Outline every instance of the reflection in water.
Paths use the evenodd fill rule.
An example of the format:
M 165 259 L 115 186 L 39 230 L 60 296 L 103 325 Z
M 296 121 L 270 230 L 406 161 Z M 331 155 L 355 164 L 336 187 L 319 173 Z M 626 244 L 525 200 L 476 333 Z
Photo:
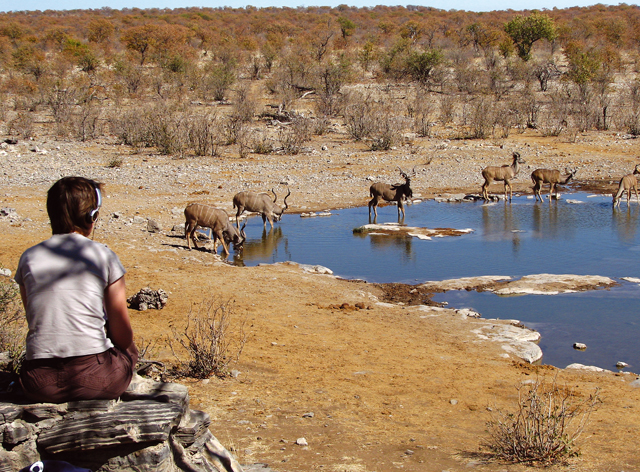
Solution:
M 553 203 L 544 204 L 541 202 L 536 202 L 533 208 L 532 223 L 532 228 L 534 237 L 543 238 L 557 238 L 559 235 L 559 207 L 556 199 Z
M 370 245 L 374 250 L 379 251 L 385 248 L 393 247 L 401 250 L 404 258 L 411 258 L 413 255 L 413 237 L 404 234 L 400 235 L 386 235 L 372 233 L 374 234 L 369 234 Z
M 398 212 L 398 224 L 403 225 L 404 225 L 405 215 Z M 373 219 L 371 214 L 369 214 L 369 224 L 377 224 L 377 215 L 374 214 Z
M 505 200 L 504 204 L 500 203 L 494 204 L 482 204 L 482 215 L 483 233 L 486 240 L 491 241 L 496 241 L 511 240 L 512 244 L 512 250 L 516 255 L 520 248 L 521 230 L 521 226 L 517 217 L 518 213 L 514 212 L 513 206 Z
M 288 242 L 284 235 L 281 226 L 275 226 L 267 231 L 264 227 L 260 239 L 247 239 L 244 244 L 243 250 L 237 253 L 234 259 L 236 265 L 244 266 L 246 262 L 258 260 L 270 260 L 277 256 L 279 244 L 284 242 L 284 253 L 288 255 Z
M 614 206 L 612 216 L 612 228 L 617 234 L 620 241 L 627 242 L 633 242 L 636 237 L 640 210 L 640 204 L 621 209 Z

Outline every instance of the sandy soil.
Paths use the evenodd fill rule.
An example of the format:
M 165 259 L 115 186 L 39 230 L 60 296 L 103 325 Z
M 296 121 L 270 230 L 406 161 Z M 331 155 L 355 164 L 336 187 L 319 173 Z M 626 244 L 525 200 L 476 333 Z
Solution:
M 491 461 L 482 445 L 487 438 L 486 423 L 496 409 L 515 411 L 518 385 L 524 381 L 555 378 L 581 398 L 599 389 L 601 401 L 579 441 L 582 454 L 570 462 L 569 470 L 591 471 L 640 470 L 640 460 L 633 446 L 640 430 L 639 388 L 632 387 L 636 374 L 589 373 L 529 365 L 505 353 L 499 343 L 480 339 L 473 331 L 487 319 L 466 319 L 450 311 L 432 313 L 421 308 L 430 295 L 396 284 L 383 286 L 303 272 L 296 264 L 265 265 L 253 268 L 233 267 L 207 251 L 187 251 L 185 241 L 169 230 L 184 220 L 181 211 L 189 200 L 211 203 L 230 210 L 232 196 L 238 189 L 267 189 L 286 181 L 292 190 L 290 213 L 365 204 L 371 179 L 399 180 L 395 166 L 418 169 L 412 184 L 416 196 L 427 198 L 448 192 L 480 192 L 480 167 L 507 164 L 514 149 L 528 161 L 513 190 L 531 193 L 528 175 L 535 167 L 579 166 L 576 186 L 610 193 L 622 175 L 631 171 L 637 159 L 637 142 L 612 134 L 579 136 L 575 143 L 523 134 L 496 143 L 440 141 L 436 138 L 401 147 L 388 154 L 367 152 L 362 145 L 351 144 L 339 136 L 329 136 L 311 145 L 313 151 L 296 156 L 251 156 L 241 161 L 232 151 L 218 158 L 183 160 L 148 154 L 132 154 L 124 147 L 105 144 L 38 143 L 48 154 L 31 153 L 27 148 L 6 153 L 4 175 L 0 175 L 0 208 L 15 208 L 19 219 L 0 219 L 0 264 L 14 271 L 22 250 L 50 236 L 44 204 L 46 190 L 59 175 L 73 173 L 90 176 L 106 182 L 108 195 L 95 236 L 116 251 L 127 268 L 128 295 L 143 287 L 162 288 L 170 294 L 165 310 L 130 311 L 139 343 L 156 341 L 151 357 L 168 363 L 174 359 L 164 341 L 171 335 L 171 326 L 182 329 L 188 314 L 212 294 L 231 304 L 238 320 L 246 317 L 247 340 L 233 379 L 180 380 L 190 388 L 192 407 L 208 412 L 212 418 L 211 432 L 245 464 L 266 463 L 275 471 L 455 471 L 460 470 L 519 471 L 526 467 Z M 163 230 L 159 233 L 148 233 L 146 225 L 134 222 L 135 217 L 156 219 Z M 105 167 L 113 156 L 123 156 L 126 162 L 120 170 Z M 298 438 L 306 438 L 307 446 L 296 445 Z M 489 191 L 498 193 L 502 186 L 494 184 Z

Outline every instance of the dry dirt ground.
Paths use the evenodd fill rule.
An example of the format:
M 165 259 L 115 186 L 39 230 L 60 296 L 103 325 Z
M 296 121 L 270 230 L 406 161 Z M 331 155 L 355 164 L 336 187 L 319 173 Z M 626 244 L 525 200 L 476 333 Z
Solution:
M 34 142 L 4 154 L 4 175 L 0 174 L 0 207 L 15 208 L 19 219 L 0 219 L 0 264 L 14 271 L 23 250 L 50 236 L 44 205 L 46 190 L 61 174 L 77 173 L 105 181 L 107 197 L 94 238 L 115 250 L 128 270 L 126 278 L 129 296 L 143 287 L 162 288 L 170 295 L 164 310 L 130 311 L 138 340 L 157 341 L 152 358 L 170 363 L 174 359 L 163 341 L 171 332 L 170 326 L 183 328 L 188 312 L 212 295 L 231 301 L 238 318 L 247 317 L 247 341 L 236 368 L 237 378 L 200 380 L 181 379 L 190 389 L 192 407 L 211 414 L 213 434 L 245 464 L 266 463 L 274 471 L 463 471 L 521 471 L 527 467 L 491 461 L 482 446 L 491 409 L 515 410 L 517 387 L 523 381 L 555 378 L 581 399 L 599 389 L 601 401 L 580 438 L 581 456 L 549 470 L 616 471 L 640 470 L 640 459 L 634 446 L 640 432 L 640 388 L 633 388 L 634 374 L 575 372 L 544 366 L 531 366 L 505 354 L 498 343 L 481 340 L 471 331 L 484 320 L 465 319 L 450 312 L 427 316 L 415 302 L 429 298 L 401 285 L 386 287 L 304 272 L 295 264 L 267 265 L 251 268 L 231 266 L 206 251 L 187 251 L 185 241 L 170 232 L 172 225 L 184 222 L 181 212 L 189 200 L 211 203 L 230 210 L 232 193 L 240 189 L 267 189 L 286 180 L 292 191 L 289 213 L 365 204 L 371 177 L 397 181 L 396 164 L 418 171 L 412 183 L 416 196 L 427 198 L 447 192 L 480 192 L 480 167 L 509 163 L 512 150 L 518 150 L 527 162 L 513 189 L 531 193 L 530 172 L 537 167 L 579 166 L 577 184 L 593 191 L 612 192 L 621 176 L 631 171 L 638 160 L 638 143 L 612 133 L 580 136 L 574 141 L 520 134 L 495 143 L 425 139 L 386 153 L 373 153 L 338 136 L 326 136 L 311 145 L 312 151 L 295 156 L 250 156 L 242 160 L 231 151 L 220 157 L 179 160 L 145 153 L 133 154 L 129 149 L 107 143 L 85 145 L 52 141 L 35 143 L 48 154 L 29 151 Z M 144 224 L 131 223 L 135 216 L 157 220 L 162 232 L 150 234 Z M 120 170 L 105 167 L 116 156 L 125 160 Z M 298 438 L 306 438 L 307 446 L 295 444 Z M 493 184 L 491 194 L 501 190 L 501 185 Z M 189 166 L 198 166 L 198 172 L 188 171 Z

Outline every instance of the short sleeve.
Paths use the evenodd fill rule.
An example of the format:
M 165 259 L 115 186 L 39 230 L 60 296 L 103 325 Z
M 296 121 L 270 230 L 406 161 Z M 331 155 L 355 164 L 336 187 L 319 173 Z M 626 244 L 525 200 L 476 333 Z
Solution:
M 105 279 L 108 285 L 112 284 L 121 278 L 125 275 L 126 271 L 124 267 L 116 254 L 112 250 L 105 246 L 108 255 L 107 260 L 107 269 L 108 271 L 107 276 Z

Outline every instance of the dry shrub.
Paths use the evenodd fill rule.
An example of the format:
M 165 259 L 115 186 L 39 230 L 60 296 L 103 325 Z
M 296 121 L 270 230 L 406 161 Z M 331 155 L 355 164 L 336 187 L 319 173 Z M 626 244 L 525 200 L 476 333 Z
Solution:
M 102 131 L 100 126 L 101 108 L 93 105 L 91 100 L 81 104 L 81 105 L 72 117 L 72 124 L 76 138 L 84 142 L 89 139 L 93 139 L 101 135 Z
M 152 107 L 148 106 L 141 109 L 124 111 L 111 117 L 110 122 L 112 131 L 121 143 L 132 146 L 138 149 L 145 147 L 156 147 L 159 153 L 166 155 L 183 152 L 187 148 L 188 128 L 187 120 L 178 110 L 176 106 L 169 103 L 161 102 Z
M 221 124 L 216 114 L 210 114 L 196 114 L 189 117 L 186 122 L 188 147 L 198 156 L 217 156 L 219 152 L 221 129 Z
M 251 140 L 251 148 L 254 153 L 263 155 L 270 154 L 274 152 L 274 147 L 273 142 L 266 132 L 261 131 L 257 130 L 252 133 Z
M 406 122 L 406 118 L 395 112 L 387 107 L 381 107 L 376 120 L 375 127 L 371 135 L 371 139 L 369 146 L 372 151 L 384 151 L 389 150 L 395 145 L 401 142 L 403 132 Z
M 443 95 L 440 101 L 439 105 L 440 109 L 439 118 L 444 124 L 448 124 L 453 122 L 455 117 L 456 101 L 457 102 L 455 95 Z
M 0 352 L 8 352 L 12 362 L 12 370 L 16 372 L 18 371 L 21 358 L 25 349 L 26 321 L 19 295 L 19 290 L 17 285 L 4 276 L 0 276 Z
M 376 125 L 376 115 L 377 111 L 374 105 L 374 101 L 370 94 L 366 94 L 358 92 L 352 92 L 345 97 L 344 118 L 347 131 L 350 137 L 359 141 L 372 135 Z
M 331 120 L 327 115 L 323 115 L 312 119 L 311 124 L 311 130 L 312 134 L 317 136 L 321 136 L 327 133 L 331 126 Z
M 294 116 L 289 125 L 280 128 L 278 134 L 278 140 L 283 153 L 289 155 L 297 155 L 301 150 L 303 145 L 311 139 L 311 119 L 301 116 Z
M 20 111 L 13 119 L 8 122 L 7 129 L 8 127 L 7 134 L 12 135 L 19 136 L 25 139 L 33 137 L 34 133 L 34 127 L 35 119 L 32 113 L 24 111 Z
M 495 115 L 494 104 L 490 98 L 482 97 L 474 101 L 472 101 L 465 107 L 466 115 L 465 120 L 468 124 L 469 132 L 469 137 L 475 139 L 485 139 L 492 134 L 495 124 Z
M 430 137 L 431 133 L 432 121 L 434 120 L 435 104 L 428 93 L 421 88 L 418 88 L 416 92 L 414 99 L 409 102 L 407 106 L 407 115 L 411 118 L 413 130 L 415 132 L 420 136 L 425 137 Z
M 489 438 L 484 444 L 500 459 L 511 462 L 546 465 L 566 462 L 568 458 L 579 455 L 576 443 L 588 422 L 590 415 L 600 400 L 598 389 L 586 398 L 579 398 L 568 387 L 559 387 L 555 379 L 549 384 L 540 379 L 530 384 L 517 386 L 518 402 L 515 412 L 496 410 L 491 412 L 491 420 L 487 423 Z
M 107 162 L 106 167 L 109 168 L 121 168 L 124 162 L 123 158 L 119 157 L 113 157 Z
M 568 128 L 568 124 L 571 120 L 571 104 L 570 97 L 565 93 L 561 89 L 550 94 L 551 99 L 550 104 L 546 107 L 544 119 L 541 122 L 540 129 L 543 136 L 558 136 Z
M 172 336 L 168 341 L 171 349 L 179 363 L 174 370 L 176 374 L 202 379 L 214 375 L 218 377 L 225 377 L 229 375 L 229 366 L 233 363 L 237 363 L 246 342 L 246 335 L 244 329 L 246 318 L 238 320 L 233 308 L 233 300 L 224 302 L 214 296 L 203 300 L 195 309 L 190 309 L 187 319 L 187 324 L 182 332 L 171 326 Z M 179 357 L 174 348 L 177 342 L 187 353 L 188 359 L 184 360 Z

